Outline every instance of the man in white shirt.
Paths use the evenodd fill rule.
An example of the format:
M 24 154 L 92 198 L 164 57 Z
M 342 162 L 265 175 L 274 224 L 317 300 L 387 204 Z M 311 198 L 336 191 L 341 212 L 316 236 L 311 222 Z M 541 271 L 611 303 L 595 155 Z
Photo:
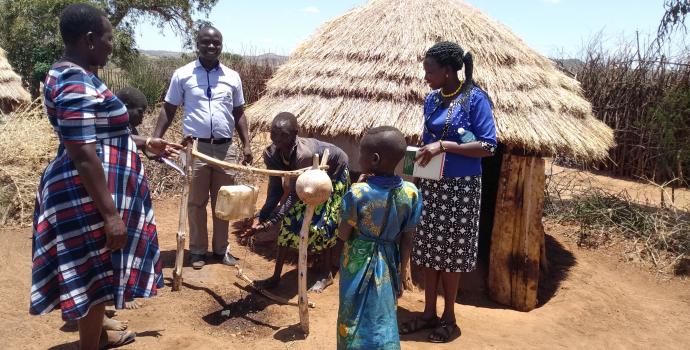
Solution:
M 198 53 L 198 59 L 176 70 L 173 75 L 153 136 L 161 138 L 170 125 L 179 106 L 184 106 L 183 123 L 183 133 L 185 137 L 192 137 L 198 141 L 198 151 L 223 161 L 234 162 L 238 159 L 232 141 L 235 129 L 243 145 L 243 164 L 251 163 L 252 159 L 247 120 L 244 114 L 244 99 L 241 81 L 238 73 L 220 63 L 219 58 L 222 51 L 222 35 L 215 27 L 207 26 L 199 30 L 196 41 Z M 214 167 L 202 161 L 194 160 L 194 175 L 188 201 L 190 254 L 192 265 L 197 270 L 205 265 L 208 246 L 207 217 L 206 207 L 210 196 L 213 211 L 215 207 L 219 187 L 234 184 L 234 172 Z M 230 253 L 228 245 L 228 222 L 218 219 L 213 216 L 213 227 L 212 252 L 227 265 L 236 265 L 236 260 Z

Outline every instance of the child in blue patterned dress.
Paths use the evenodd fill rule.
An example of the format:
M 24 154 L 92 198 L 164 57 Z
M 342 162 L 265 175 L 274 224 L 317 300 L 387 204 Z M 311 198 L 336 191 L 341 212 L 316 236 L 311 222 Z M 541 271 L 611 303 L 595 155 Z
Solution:
M 410 252 L 415 227 L 421 215 L 422 203 L 418 189 L 412 184 L 393 174 L 396 166 L 403 157 L 406 149 L 406 142 L 401 132 L 394 127 L 384 126 L 369 130 L 360 142 L 360 165 L 364 174 L 369 174 L 366 181 L 354 184 L 342 200 L 339 236 L 345 243 L 340 265 L 340 302 L 338 315 L 337 336 L 337 349 L 401 349 L 397 323 L 397 298 L 402 295 L 401 278 L 406 273 L 399 268 L 409 266 Z

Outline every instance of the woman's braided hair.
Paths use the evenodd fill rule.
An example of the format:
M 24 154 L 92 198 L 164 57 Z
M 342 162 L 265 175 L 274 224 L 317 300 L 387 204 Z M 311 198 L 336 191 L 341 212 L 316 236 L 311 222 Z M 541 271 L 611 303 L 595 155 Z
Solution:
M 472 77 L 473 73 L 473 58 L 470 52 L 465 53 L 463 49 L 456 43 L 447 41 L 443 41 L 436 44 L 427 50 L 425 57 L 434 59 L 441 65 L 450 67 L 457 72 L 465 66 L 465 83 L 463 87 L 463 91 L 475 84 Z

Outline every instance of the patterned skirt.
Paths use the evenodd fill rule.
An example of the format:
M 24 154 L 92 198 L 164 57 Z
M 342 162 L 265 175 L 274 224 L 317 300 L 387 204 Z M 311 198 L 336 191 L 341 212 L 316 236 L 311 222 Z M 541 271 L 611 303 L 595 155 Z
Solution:
M 103 220 L 93 201 L 86 191 L 77 171 L 61 145 L 57 156 L 47 167 L 41 179 L 36 198 L 33 232 L 33 259 L 30 313 L 35 315 L 48 313 L 56 308 L 61 309 L 63 320 L 76 320 L 85 316 L 92 305 L 114 301 L 116 308 L 123 308 L 125 302 L 131 299 L 156 295 L 158 289 L 163 287 L 162 267 L 151 200 L 141 161 L 129 133 L 121 136 L 99 140 L 98 151 L 115 205 L 127 229 L 127 244 L 122 250 L 112 251 L 105 247 L 106 239 Z
M 346 166 L 339 177 L 332 179 L 333 192 L 328 200 L 315 208 L 310 228 L 308 244 L 309 243 L 309 252 L 320 252 L 335 245 L 337 241 L 337 236 L 336 232 L 340 221 L 340 210 L 342 199 L 349 188 L 350 182 L 349 171 Z M 304 216 L 306 212 L 306 205 L 298 199 L 295 204 L 288 210 L 282 222 L 278 239 L 278 245 L 282 247 L 289 247 L 295 249 L 299 249 L 299 235 L 302 225 Z
M 459 178 L 444 178 L 438 181 L 422 179 L 420 189 L 423 195 L 423 207 L 422 218 L 415 235 L 412 259 L 418 266 L 431 268 L 438 271 L 451 272 L 469 272 L 475 269 L 477 260 L 481 188 L 481 176 L 471 176 Z

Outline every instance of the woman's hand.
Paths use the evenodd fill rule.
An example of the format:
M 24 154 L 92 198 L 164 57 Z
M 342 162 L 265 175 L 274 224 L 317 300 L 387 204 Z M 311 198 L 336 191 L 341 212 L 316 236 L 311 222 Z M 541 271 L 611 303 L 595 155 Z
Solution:
M 117 214 L 113 214 L 108 216 L 104 218 L 104 229 L 106 237 L 106 247 L 112 250 L 118 250 L 124 248 L 126 244 L 127 240 L 127 230 L 121 217 Z
M 442 153 L 440 141 L 426 145 L 419 150 L 417 155 L 415 159 L 415 162 L 419 163 L 423 168 L 430 162 L 432 158 Z
M 147 152 L 155 154 L 156 156 L 160 156 L 168 158 L 172 156 L 173 157 L 179 156 L 180 151 L 183 147 L 181 144 L 172 143 L 160 138 L 151 138 L 146 147 Z

